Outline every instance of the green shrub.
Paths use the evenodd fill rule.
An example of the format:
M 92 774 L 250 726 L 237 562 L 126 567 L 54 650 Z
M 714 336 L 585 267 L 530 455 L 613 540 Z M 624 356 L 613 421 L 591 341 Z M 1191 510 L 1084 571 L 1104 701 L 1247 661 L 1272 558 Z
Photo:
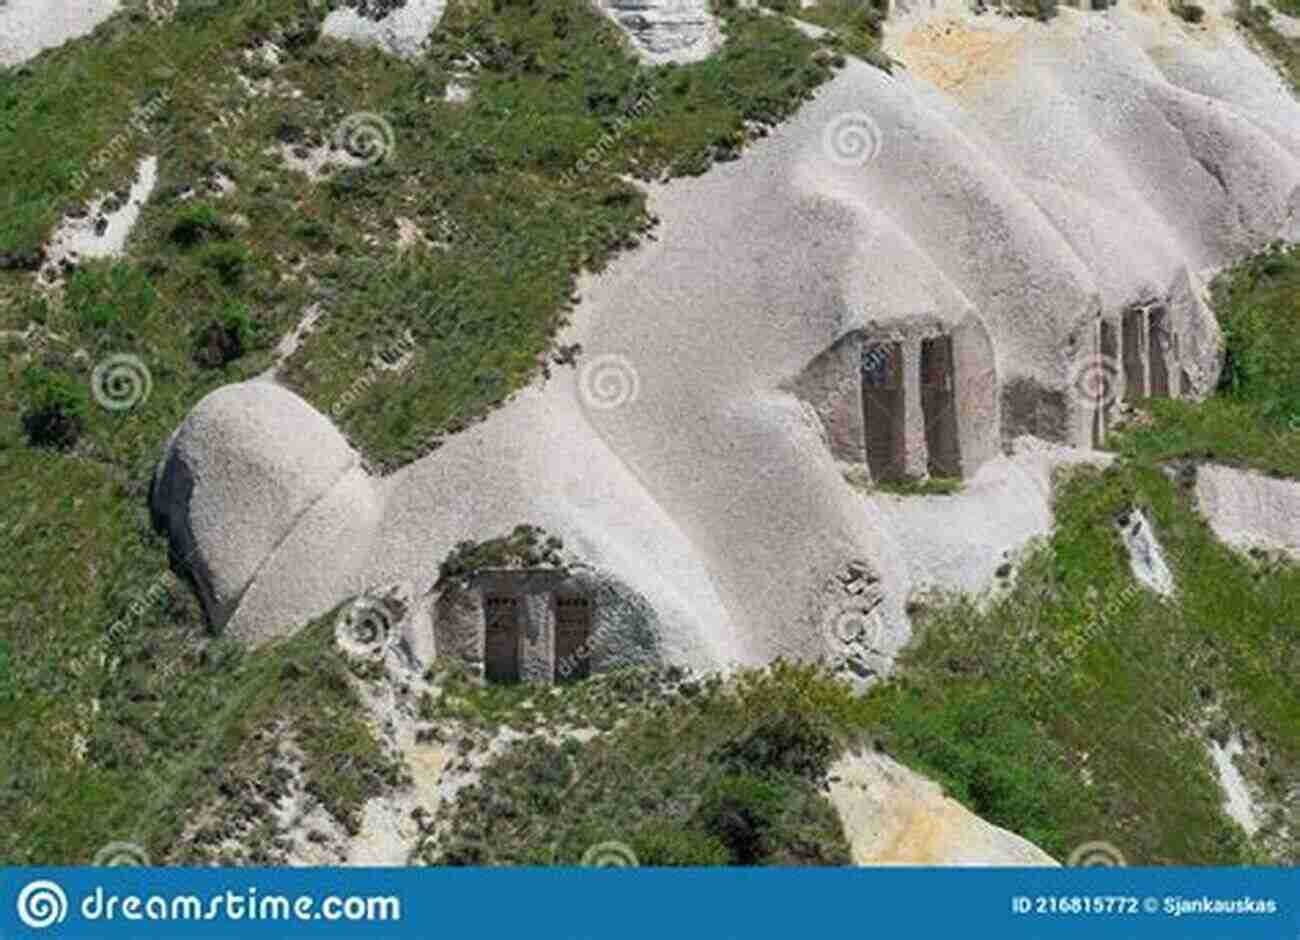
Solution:
M 1006 0 L 1006 8 L 1012 13 L 1018 16 L 1032 17 L 1042 22 L 1046 22 L 1052 19 L 1058 13 L 1059 0 Z M 1002 6 L 1001 0 L 995 0 L 994 6 Z
M 17 696 L 17 680 L 8 643 L 0 638 L 0 705 L 13 701 Z
M 639 863 L 646 866 L 698 867 L 706 866 L 724 866 L 731 863 L 732 857 L 728 847 L 712 834 L 669 821 L 656 819 L 643 826 L 631 837 L 630 845 Z
M 1248 0 L 1234 0 L 1233 11 L 1233 17 L 1244 26 L 1248 28 L 1258 28 L 1270 26 L 1272 17 L 1272 9 L 1263 4 L 1255 4 Z
M 74 446 L 84 428 L 88 404 L 88 395 L 84 386 L 66 373 L 34 365 L 24 373 L 23 381 L 27 407 L 22 416 L 22 424 L 31 444 L 66 450 Z
M 563 567 L 563 559 L 560 553 L 564 545 L 558 537 L 549 536 L 539 527 L 525 523 L 516 527 L 509 536 L 495 538 L 481 542 L 463 541 L 457 544 L 441 564 L 439 571 L 439 584 L 472 578 L 479 571 L 495 568 L 512 568 Z
M 734 865 L 759 865 L 774 852 L 774 830 L 778 829 L 781 815 L 786 810 L 789 797 L 785 787 L 778 783 L 754 776 L 737 774 L 721 777 L 706 795 L 697 815 L 697 823 L 704 832 L 727 848 Z
M 206 241 L 230 239 L 234 232 L 213 206 L 204 202 L 190 202 L 181 209 L 172 225 L 170 232 L 170 239 L 179 246 L 187 249 Z
M 252 317 L 246 305 L 236 303 L 226 307 L 218 317 L 209 321 L 197 330 L 194 337 L 194 359 L 200 365 L 207 368 L 219 368 L 240 357 L 254 345 L 260 334 L 260 327 Z
M 730 771 L 764 777 L 779 774 L 793 775 L 816 782 L 825 776 L 837 752 L 834 740 L 825 726 L 817 722 L 810 716 L 794 710 L 786 710 L 767 718 L 753 731 L 741 738 L 726 743 L 714 758 Z
M 198 259 L 203 266 L 214 271 L 223 285 L 234 288 L 240 283 L 252 265 L 252 257 L 250 251 L 243 245 L 233 242 L 217 242 L 204 246 Z

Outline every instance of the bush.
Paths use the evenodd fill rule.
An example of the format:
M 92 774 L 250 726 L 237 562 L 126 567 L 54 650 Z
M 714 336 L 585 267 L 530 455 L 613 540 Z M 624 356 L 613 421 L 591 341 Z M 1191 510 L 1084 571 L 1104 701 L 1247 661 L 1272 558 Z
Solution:
M 736 774 L 721 777 L 706 795 L 696 817 L 697 823 L 702 831 L 726 847 L 731 857 L 731 863 L 738 865 L 758 865 L 774 853 L 776 841 L 774 835 L 789 798 L 786 788 L 776 782 L 749 775 Z
M 181 248 L 190 248 L 204 241 L 229 239 L 233 234 L 232 230 L 212 205 L 202 202 L 193 202 L 188 204 L 179 212 L 170 232 L 170 239 Z
M 440 565 L 438 584 L 443 585 L 453 581 L 465 581 L 471 579 L 481 570 L 492 568 L 531 568 L 546 567 L 563 568 L 562 541 L 557 537 L 549 536 L 539 527 L 525 523 L 517 526 L 509 536 L 495 538 L 482 542 L 463 541 L 457 544 Z
M 1059 0 L 1010 0 L 1009 8 L 1015 15 L 1033 17 L 1045 23 L 1055 17 L 1058 11 Z
M 215 271 L 223 284 L 228 287 L 233 287 L 239 284 L 245 274 L 251 267 L 251 254 L 245 246 L 232 242 L 216 242 L 205 247 L 200 257 L 200 262 L 203 266 Z
M 824 778 L 836 754 L 835 744 L 829 732 L 802 713 L 790 709 L 767 720 L 751 733 L 740 739 L 728 743 L 721 748 L 715 758 L 729 770 L 761 777 L 777 774 L 791 774 L 813 782 Z
M 632 837 L 631 846 L 640 864 L 648 866 L 698 867 L 707 866 L 724 866 L 731 863 L 731 854 L 727 846 L 714 835 L 662 820 L 652 820 Z
M 1173 13 L 1188 22 L 1194 24 L 1199 23 L 1203 20 L 1205 13 L 1205 8 L 1196 3 L 1190 2 L 1181 2 L 1181 0 L 1177 0 L 1170 6 Z
M 24 374 L 24 384 L 28 406 L 22 417 L 22 424 L 29 440 L 33 445 L 53 447 L 64 450 L 73 447 L 84 429 L 88 398 L 85 388 L 68 374 L 42 367 L 33 367 Z
M 1233 11 L 1233 17 L 1240 23 L 1247 28 L 1268 26 L 1271 22 L 1272 16 L 1272 9 L 1262 4 L 1254 4 L 1249 0 L 1234 0 Z
M 233 304 L 224 310 L 220 316 L 210 321 L 196 332 L 195 339 L 194 359 L 201 366 L 208 368 L 219 368 L 240 357 L 254 344 L 259 333 L 259 327 L 250 314 L 247 307 L 241 304 Z

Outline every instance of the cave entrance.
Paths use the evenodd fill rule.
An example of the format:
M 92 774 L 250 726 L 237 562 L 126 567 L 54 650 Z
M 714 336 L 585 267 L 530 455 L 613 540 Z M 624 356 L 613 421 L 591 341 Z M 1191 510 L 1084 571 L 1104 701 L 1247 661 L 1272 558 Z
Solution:
M 923 339 L 921 348 L 920 375 L 921 406 L 924 417 L 928 473 L 933 477 L 957 478 L 961 476 L 961 460 L 956 407 L 953 345 L 951 335 Z
M 903 359 L 901 342 L 868 344 L 863 348 L 861 368 L 865 446 L 868 465 L 873 479 L 879 481 L 904 479 L 906 472 L 905 443 L 905 394 L 903 376 Z
M 1170 397 L 1170 381 L 1168 357 L 1171 347 L 1171 340 L 1168 324 L 1168 314 L 1164 308 L 1157 308 L 1150 313 L 1148 323 L 1149 351 L 1149 397 Z
M 521 680 L 520 651 L 522 636 L 518 598 L 509 596 L 494 595 L 484 599 L 485 615 L 485 677 L 488 681 L 498 683 L 516 683 Z
M 1131 404 L 1147 396 L 1146 370 L 1143 360 L 1144 335 L 1143 312 L 1139 309 L 1124 311 L 1122 321 L 1123 363 L 1125 386 L 1125 400 Z
M 1114 322 L 1103 320 L 1100 322 L 1099 339 L 1099 346 L 1102 374 L 1096 388 L 1097 399 L 1094 408 L 1092 435 L 1093 446 L 1099 448 L 1103 446 L 1109 427 L 1115 391 L 1114 385 L 1119 379 L 1112 372 L 1112 368 L 1118 368 L 1120 355 L 1118 333 Z
M 592 607 L 588 598 L 577 596 L 559 596 L 555 602 L 556 631 L 555 644 L 555 682 L 574 682 L 589 677 L 591 659 Z

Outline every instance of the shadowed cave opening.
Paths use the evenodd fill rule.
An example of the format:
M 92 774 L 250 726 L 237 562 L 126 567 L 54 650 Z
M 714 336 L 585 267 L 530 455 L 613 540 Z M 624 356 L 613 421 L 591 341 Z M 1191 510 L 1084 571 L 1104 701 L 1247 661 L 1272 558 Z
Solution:
M 931 477 L 958 478 L 962 475 L 961 458 L 955 397 L 953 343 L 950 334 L 922 340 L 920 374 L 922 411 L 925 423 L 925 439 L 927 450 L 927 470 Z
M 867 461 L 873 481 L 897 481 L 906 477 L 906 433 L 902 343 L 869 344 L 864 347 L 861 364 L 864 430 Z

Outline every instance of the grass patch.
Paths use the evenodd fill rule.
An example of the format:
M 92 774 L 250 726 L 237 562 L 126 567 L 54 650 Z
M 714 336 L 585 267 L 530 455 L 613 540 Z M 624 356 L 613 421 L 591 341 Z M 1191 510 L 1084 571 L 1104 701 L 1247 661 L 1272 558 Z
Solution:
M 764 5 L 833 31 L 828 44 L 833 54 L 850 53 L 887 72 L 892 70 L 895 63 L 882 51 L 883 26 L 890 10 L 889 0 L 822 0 L 813 6 L 804 8 L 792 0 L 778 4 L 770 2 Z
M 1300 659 L 1300 570 L 1293 565 L 1263 576 L 1255 565 L 1216 542 L 1181 490 L 1158 470 L 1122 465 L 1105 471 L 1081 470 L 1059 486 L 1057 529 L 1050 541 L 1028 559 L 1011 594 L 982 612 L 966 601 L 940 606 L 927 614 L 900 677 L 869 694 L 870 721 L 889 752 L 944 783 L 953 794 L 986 819 L 1025 835 L 1060 859 L 1080 843 L 1101 838 L 1118 846 L 1132 864 L 1238 864 L 1261 859 L 1295 862 L 1297 807 L 1288 804 L 1288 789 L 1300 768 L 1300 698 L 1289 678 Z M 1247 731 L 1259 744 L 1247 777 L 1280 808 L 1253 847 L 1219 809 L 1222 798 L 1203 744 L 1211 721 Z M 1113 520 L 1133 504 L 1145 508 L 1169 554 L 1181 594 L 1175 603 L 1163 603 L 1134 583 Z

